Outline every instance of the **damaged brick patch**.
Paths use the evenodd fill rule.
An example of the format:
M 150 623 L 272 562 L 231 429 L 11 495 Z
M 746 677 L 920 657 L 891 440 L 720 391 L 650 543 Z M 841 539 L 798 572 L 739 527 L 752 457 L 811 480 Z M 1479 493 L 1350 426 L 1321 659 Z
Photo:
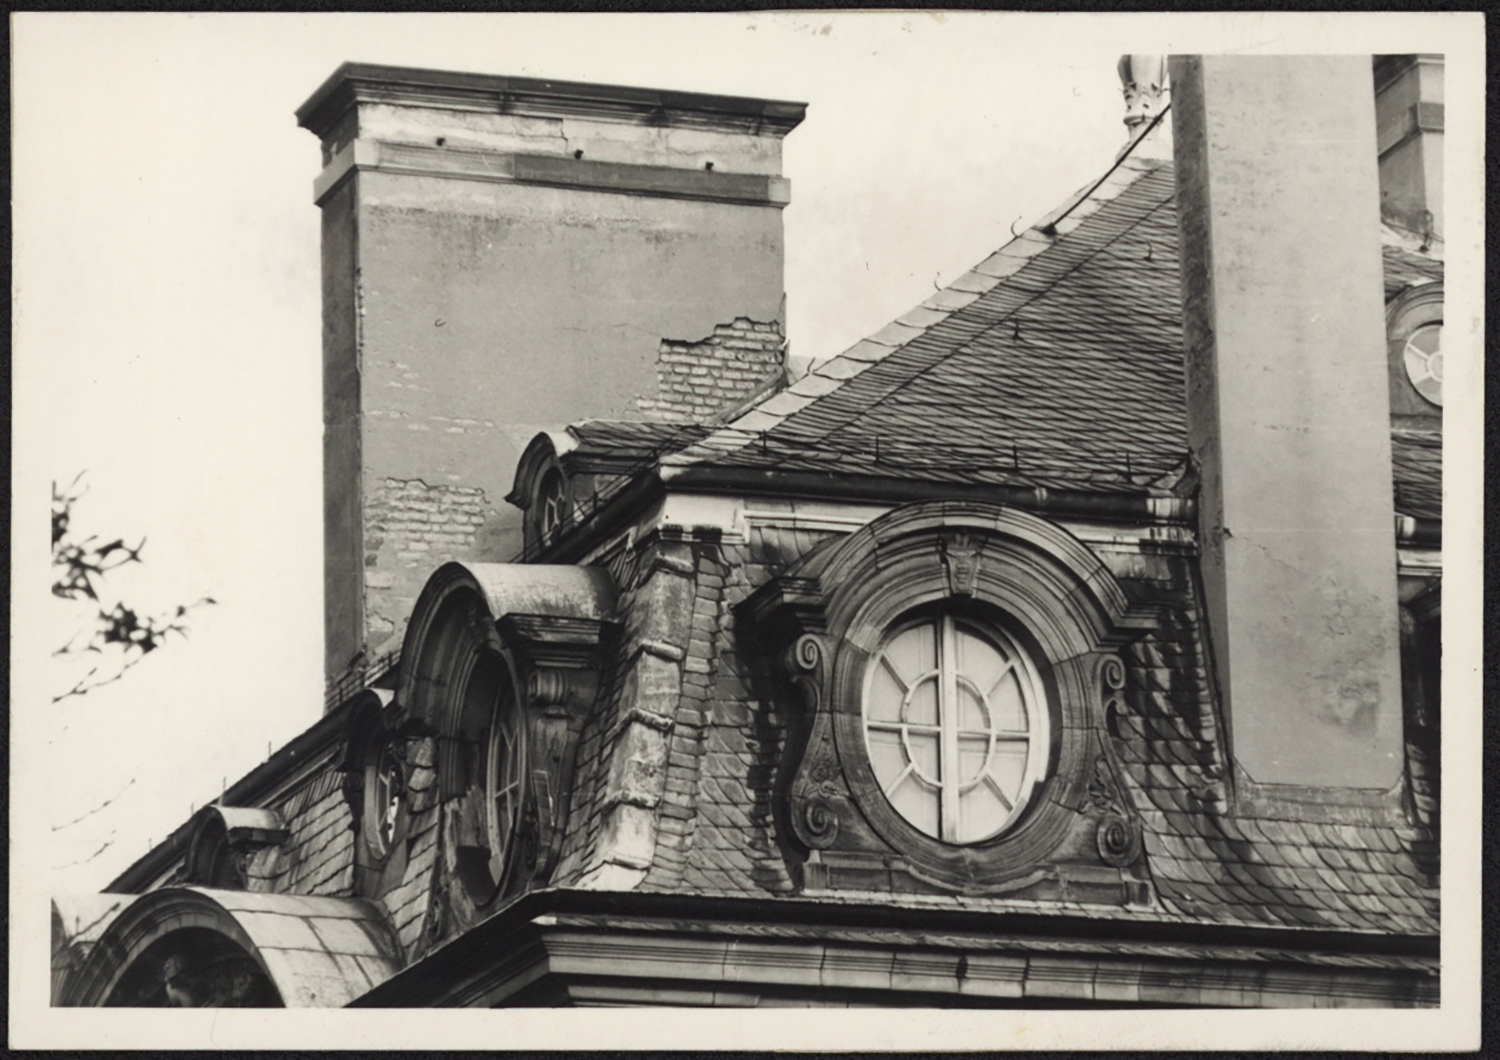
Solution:
M 658 390 L 656 398 L 637 398 L 638 409 L 650 420 L 665 422 L 703 420 L 766 391 L 780 387 L 786 380 L 786 350 L 780 322 L 757 322 L 746 317 L 738 317 L 731 323 L 717 325 L 711 335 L 699 341 L 661 340 L 657 362 Z
M 420 479 L 406 480 L 387 478 L 377 481 L 367 500 L 364 533 L 364 576 L 366 624 L 370 650 L 388 649 L 397 645 L 414 602 L 429 574 L 444 562 L 464 558 L 472 551 L 477 534 L 494 510 L 482 488 L 452 485 L 430 485 Z

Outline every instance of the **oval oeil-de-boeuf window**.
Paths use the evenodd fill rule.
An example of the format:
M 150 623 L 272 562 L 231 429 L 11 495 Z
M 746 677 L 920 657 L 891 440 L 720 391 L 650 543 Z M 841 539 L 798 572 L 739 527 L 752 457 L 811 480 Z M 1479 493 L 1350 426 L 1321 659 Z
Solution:
M 1016 823 L 1042 776 L 1048 752 L 1048 714 L 1042 687 L 1032 663 L 1014 642 L 998 630 L 952 614 L 943 613 L 896 626 L 870 661 L 865 684 L 864 727 L 871 768 L 885 797 L 908 823 L 947 844 L 969 844 L 991 839 Z
M 1403 361 L 1409 379 L 1413 386 L 1424 399 L 1440 408 L 1443 404 L 1443 387 L 1442 322 L 1427 323 L 1415 329 L 1407 340 L 1403 350 Z

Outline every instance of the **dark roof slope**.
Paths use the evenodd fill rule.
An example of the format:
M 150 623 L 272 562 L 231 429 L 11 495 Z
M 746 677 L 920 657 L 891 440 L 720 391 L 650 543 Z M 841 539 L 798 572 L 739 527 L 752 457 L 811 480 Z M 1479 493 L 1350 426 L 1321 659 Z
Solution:
M 1137 494 L 1166 492 L 1185 466 L 1187 451 L 1174 171 L 1171 162 L 1126 158 L 1103 182 L 1065 204 L 1057 222 L 1029 230 L 949 287 L 870 338 L 815 368 L 809 376 L 663 460 L 668 465 L 771 469 L 917 479 L 968 485 L 997 485 Z M 1395 479 L 1398 512 L 1434 517 L 1440 484 L 1440 435 L 1398 437 Z M 1442 263 L 1399 246 L 1384 247 L 1387 295 L 1442 276 Z

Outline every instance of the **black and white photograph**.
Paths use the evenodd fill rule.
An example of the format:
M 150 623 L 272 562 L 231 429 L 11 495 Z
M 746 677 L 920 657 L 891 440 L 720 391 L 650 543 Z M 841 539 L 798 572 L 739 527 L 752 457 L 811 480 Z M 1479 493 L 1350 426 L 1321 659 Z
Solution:
M 1478 1048 L 1484 17 L 1480 14 L 1123 15 L 809 11 L 720 14 L 13 14 L 13 378 L 10 1043 L 13 1048 L 757 1048 L 860 1051 L 1049 1048 Z M 50 563 L 39 533 L 50 497 Z

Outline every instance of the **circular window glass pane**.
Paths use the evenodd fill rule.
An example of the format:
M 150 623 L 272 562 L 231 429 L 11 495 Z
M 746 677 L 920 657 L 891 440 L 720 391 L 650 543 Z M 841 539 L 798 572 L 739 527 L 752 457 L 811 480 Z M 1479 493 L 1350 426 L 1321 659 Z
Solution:
M 383 745 L 377 759 L 373 777 L 373 797 L 371 803 L 374 820 L 377 852 L 383 854 L 390 849 L 395 839 L 398 817 L 404 790 L 404 767 L 395 742 L 388 739 Z
M 887 638 L 872 660 L 865 685 L 864 722 L 869 760 L 882 792 L 901 816 L 923 832 L 948 843 L 967 844 L 994 838 L 1018 819 L 1039 779 L 1047 754 L 1046 709 L 1033 666 L 1009 638 L 960 618 L 944 615 L 901 626 Z
M 498 889 L 504 889 L 513 857 L 521 817 L 526 766 L 525 742 L 518 711 L 510 708 L 509 697 L 502 697 L 490 730 L 487 758 L 486 779 L 489 864 L 490 874 Z
M 1441 347 L 1442 324 L 1438 322 L 1424 325 L 1416 329 L 1406 342 L 1403 355 L 1404 364 L 1409 380 L 1423 398 L 1435 405 L 1442 407 L 1443 373 L 1443 361 Z

